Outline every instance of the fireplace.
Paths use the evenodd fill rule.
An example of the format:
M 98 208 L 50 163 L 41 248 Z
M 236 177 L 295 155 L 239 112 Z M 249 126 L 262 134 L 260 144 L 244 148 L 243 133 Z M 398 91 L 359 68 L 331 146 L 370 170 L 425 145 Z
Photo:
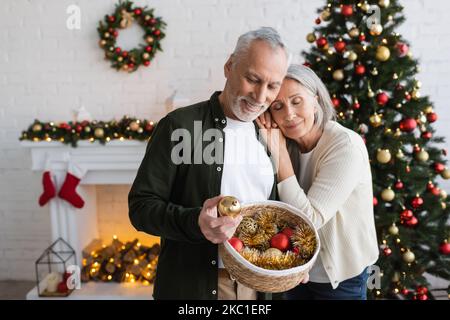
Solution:
M 84 208 L 78 209 L 58 197 L 53 198 L 49 203 L 51 222 L 51 240 L 64 239 L 75 249 L 77 264 L 81 267 L 83 249 L 89 246 L 93 241 L 109 243 L 112 237 L 117 235 L 122 241 L 130 241 L 137 237 L 142 244 L 151 245 L 158 242 L 158 238 L 135 231 L 128 220 L 127 196 L 130 185 L 133 181 L 145 151 L 146 143 L 137 141 L 112 141 L 102 146 L 97 142 L 80 141 L 75 149 L 58 142 L 21 142 L 22 146 L 31 150 L 32 170 L 43 172 L 47 166 L 50 170 L 57 190 L 62 186 L 66 175 L 68 162 L 71 161 L 88 170 L 76 190 L 85 202 Z M 142 286 L 138 283 L 89 283 L 83 283 L 81 290 L 75 290 L 69 298 L 92 299 L 127 299 L 151 299 L 152 286 Z M 37 298 L 33 294 L 33 289 L 26 297 L 30 299 Z

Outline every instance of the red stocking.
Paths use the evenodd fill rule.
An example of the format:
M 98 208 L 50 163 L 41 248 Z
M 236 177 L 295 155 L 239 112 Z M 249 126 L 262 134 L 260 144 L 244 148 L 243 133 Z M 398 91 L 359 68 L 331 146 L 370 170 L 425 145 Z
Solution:
M 58 194 L 59 197 L 65 200 L 77 208 L 82 208 L 84 205 L 84 201 L 81 197 L 76 191 L 76 187 L 77 187 L 82 177 L 83 177 L 86 171 L 73 163 L 69 163 L 68 171 L 64 182 Z
M 56 196 L 56 192 L 54 184 L 52 180 L 50 171 L 45 171 L 42 176 L 43 192 L 39 199 L 39 206 L 43 206 L 51 199 Z

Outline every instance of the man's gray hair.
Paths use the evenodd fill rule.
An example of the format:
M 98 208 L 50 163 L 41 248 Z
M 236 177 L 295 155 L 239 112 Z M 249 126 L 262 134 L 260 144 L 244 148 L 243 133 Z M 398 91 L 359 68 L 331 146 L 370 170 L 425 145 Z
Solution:
M 328 121 L 336 119 L 336 113 L 328 91 L 324 84 L 321 80 L 312 69 L 303 65 L 291 64 L 288 69 L 287 73 L 286 78 L 292 79 L 298 82 L 314 95 L 318 97 L 318 101 L 319 107 L 316 115 L 315 116 L 315 123 L 319 125 L 322 129 Z
M 245 53 L 247 52 L 250 46 L 253 41 L 258 40 L 264 41 L 270 45 L 274 50 L 280 48 L 284 50 L 289 61 L 290 56 L 286 46 L 278 32 L 274 28 L 268 27 L 262 27 L 256 30 L 249 31 L 241 35 L 238 39 L 236 46 L 232 55 L 237 60 Z

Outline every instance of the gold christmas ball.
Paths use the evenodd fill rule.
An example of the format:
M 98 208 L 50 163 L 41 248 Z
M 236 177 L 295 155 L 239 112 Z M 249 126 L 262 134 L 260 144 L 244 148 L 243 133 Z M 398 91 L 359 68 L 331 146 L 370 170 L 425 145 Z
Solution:
M 148 60 L 150 58 L 150 54 L 146 52 L 142 54 L 142 58 L 146 60 Z
M 133 131 L 137 131 L 140 126 L 137 122 L 133 121 L 130 123 L 130 129 Z
M 323 21 L 327 21 L 330 18 L 331 14 L 330 10 L 328 9 L 327 9 L 323 11 L 320 16 Z
M 370 28 L 370 34 L 373 36 L 377 36 L 381 34 L 383 30 L 383 29 L 382 25 L 378 24 L 373 24 Z
M 42 129 L 42 125 L 38 123 L 36 125 L 35 123 L 32 127 L 32 131 L 35 132 L 40 132 Z
M 415 87 L 419 89 L 421 88 L 422 84 L 419 80 L 416 80 L 415 83 Z
M 151 36 L 147 36 L 145 40 L 146 40 L 147 43 L 152 44 L 154 42 L 154 38 Z
M 367 94 L 369 98 L 373 98 L 375 95 L 375 93 L 371 90 L 369 88 L 368 93 L 369 94 Z
M 348 33 L 351 36 L 349 37 L 355 38 L 359 36 L 360 32 L 358 28 L 356 27 L 354 27 L 350 29 Z
M 426 114 L 434 112 L 433 111 L 433 107 L 431 106 L 427 106 L 424 110 L 424 111 Z
M 99 46 L 103 48 L 106 44 L 107 43 L 105 39 L 104 41 L 103 39 L 99 41 Z
M 352 62 L 356 61 L 358 57 L 358 56 L 354 51 L 350 51 L 348 55 L 348 60 Z
M 226 197 L 222 198 L 218 205 L 217 209 L 220 216 L 230 216 L 234 218 L 235 217 L 239 215 L 241 211 L 241 206 L 239 201 L 236 197 L 230 196 L 224 196 Z
M 143 133 L 143 128 L 141 127 L 140 126 L 137 130 L 138 133 Z
M 396 154 L 397 159 L 401 159 L 400 160 L 404 158 L 404 154 L 402 150 L 400 148 Z
M 377 161 L 380 163 L 384 164 L 388 163 L 391 159 L 391 154 L 389 150 L 390 149 L 379 149 L 377 153 Z
M 446 168 L 447 169 L 444 169 L 441 173 L 442 178 L 447 179 L 445 180 L 450 179 L 450 170 Z
M 306 40 L 310 43 L 314 43 L 312 42 L 316 41 L 316 35 L 315 37 L 314 33 L 309 33 L 308 35 L 307 33 Z
M 388 60 L 390 56 L 390 51 L 387 47 L 383 46 L 379 46 L 376 51 L 376 59 L 380 61 L 384 62 Z
M 147 21 L 151 19 L 150 15 L 145 15 L 144 20 Z
M 105 37 L 103 38 L 109 38 L 110 36 L 109 32 L 105 32 L 103 36 Z
M 378 71 L 377 68 L 373 68 L 371 71 L 371 74 L 375 76 L 378 75 Z
M 399 232 L 399 228 L 394 224 L 396 223 L 392 224 L 388 229 L 388 232 L 392 235 L 397 235 Z
M 333 72 L 333 79 L 337 81 L 342 81 L 344 78 L 344 73 L 342 69 L 338 69 Z
M 85 132 L 87 133 L 91 132 L 91 128 L 88 126 L 87 125 L 84 129 Z
M 276 258 L 282 256 L 282 251 L 276 248 L 270 248 L 266 250 L 265 250 L 263 254 L 263 257 L 270 258 Z
M 382 124 L 382 120 L 380 115 L 376 113 L 372 115 L 371 115 L 369 119 L 370 123 L 373 127 L 378 127 Z
M 417 155 L 415 156 L 418 161 L 425 162 L 429 159 L 429 153 L 424 150 L 422 150 L 415 154 Z
M 117 59 L 117 61 L 122 62 L 123 61 L 123 57 L 121 56 L 120 55 Z
M 385 201 L 388 202 L 392 201 L 395 197 L 395 193 L 390 187 L 388 188 L 383 190 L 381 194 L 381 198 Z
M 361 6 L 361 10 L 365 12 L 368 12 L 370 8 L 370 5 L 366 2 L 364 2 Z
M 420 92 L 417 90 L 413 90 L 411 94 L 411 96 L 414 100 L 418 100 L 421 96 Z
M 402 257 L 405 262 L 410 263 L 414 262 L 415 258 L 415 256 L 413 252 L 408 249 L 405 253 L 403 253 Z
M 397 73 L 394 73 L 393 75 L 393 79 L 396 80 L 398 79 L 398 77 Z
M 445 202 L 441 202 L 441 207 L 443 210 L 446 209 L 446 205 L 447 206 Z
M 100 138 L 102 138 L 104 135 L 104 129 L 102 128 L 96 128 L 94 132 L 95 137 Z
M 447 192 L 445 190 L 441 190 L 440 193 L 440 195 L 442 199 L 446 199 L 447 197 Z
M 379 6 L 383 8 L 387 8 L 390 4 L 390 0 L 379 0 L 378 2 Z

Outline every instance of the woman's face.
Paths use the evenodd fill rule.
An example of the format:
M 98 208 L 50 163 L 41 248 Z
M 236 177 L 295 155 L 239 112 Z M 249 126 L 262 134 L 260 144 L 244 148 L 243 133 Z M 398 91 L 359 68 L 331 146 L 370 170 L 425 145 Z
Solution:
M 317 97 L 302 85 L 293 79 L 285 78 L 277 97 L 272 103 L 270 107 L 270 112 L 274 121 L 275 121 L 285 136 L 292 139 L 300 138 L 308 134 L 312 129 L 314 125 L 314 115 L 318 107 Z

